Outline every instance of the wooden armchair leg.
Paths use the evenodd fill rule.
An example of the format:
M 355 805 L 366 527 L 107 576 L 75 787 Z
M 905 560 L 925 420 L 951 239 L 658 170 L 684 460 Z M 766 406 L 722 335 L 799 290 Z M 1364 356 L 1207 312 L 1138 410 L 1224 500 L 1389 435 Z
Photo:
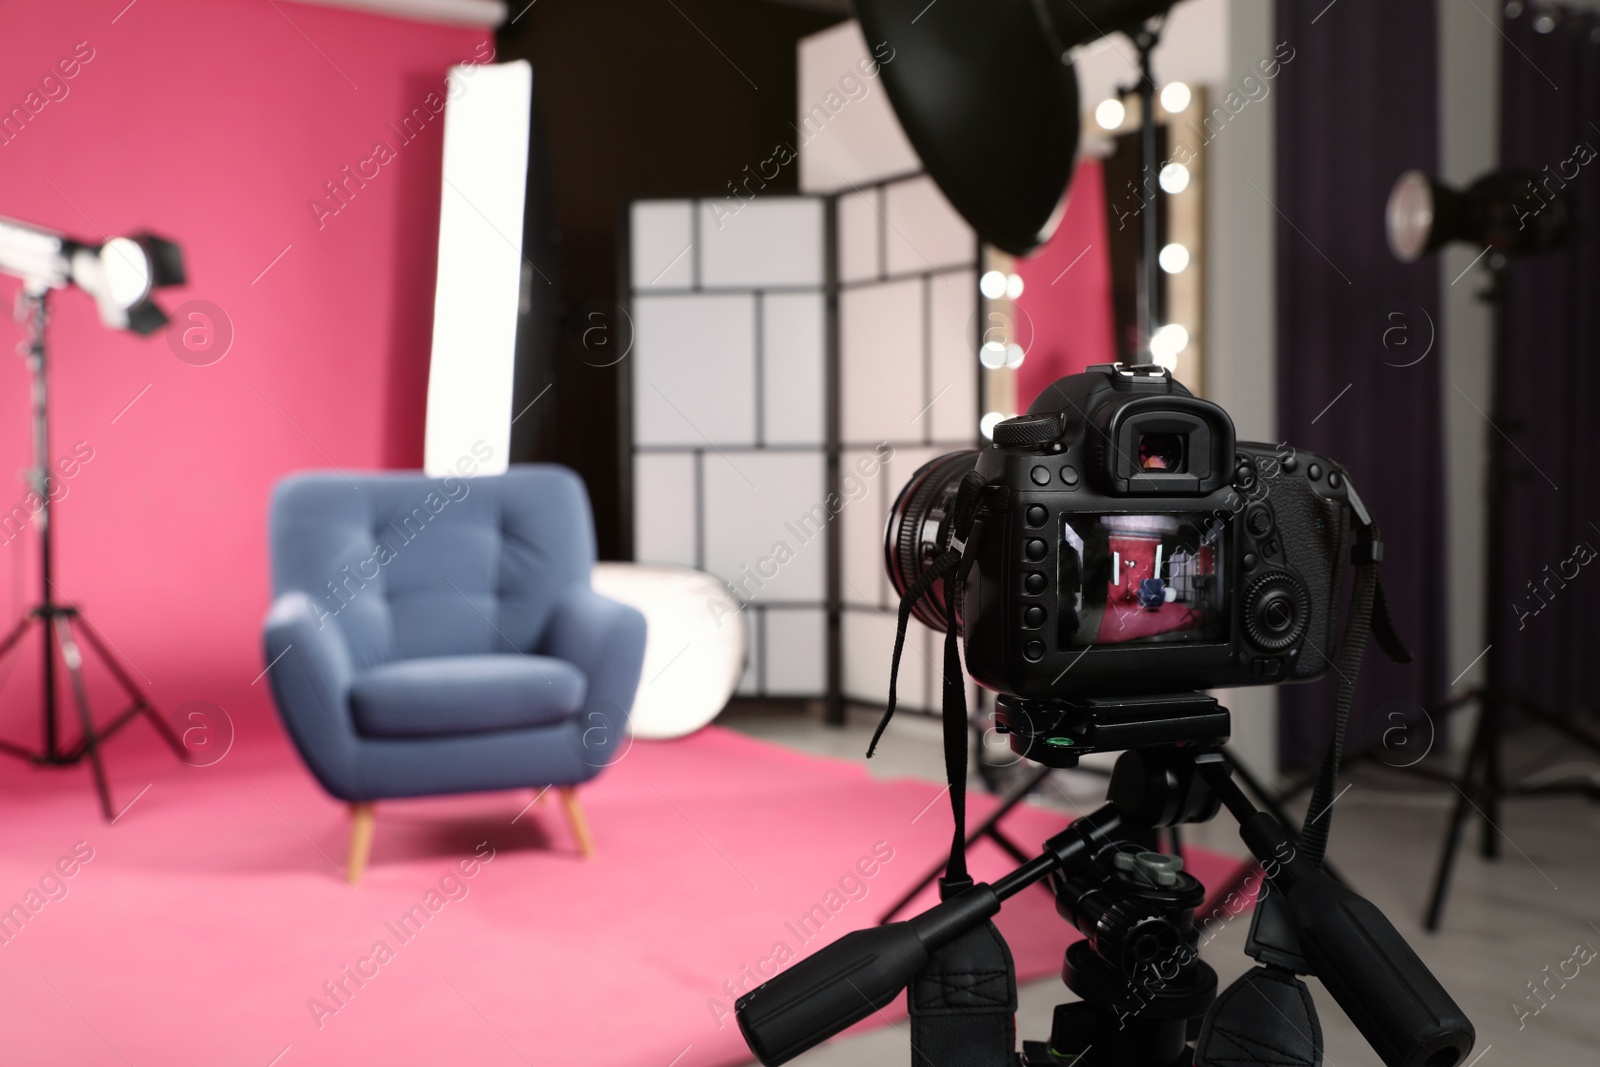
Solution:
M 353 885 L 358 884 L 366 867 L 372 843 L 375 821 L 375 810 L 372 802 L 350 804 L 350 811 L 352 823 L 346 875 L 347 881 Z
M 571 829 L 581 854 L 586 860 L 594 857 L 594 846 L 586 820 L 576 795 L 575 789 L 571 787 L 560 787 L 558 791 L 562 800 Z

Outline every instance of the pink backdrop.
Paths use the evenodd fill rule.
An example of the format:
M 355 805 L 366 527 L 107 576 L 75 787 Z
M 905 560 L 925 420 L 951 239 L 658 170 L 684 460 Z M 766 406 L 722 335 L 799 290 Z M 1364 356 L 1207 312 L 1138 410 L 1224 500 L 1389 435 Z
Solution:
M 64 457 L 79 440 L 93 450 L 59 505 L 59 586 L 122 651 L 166 711 L 195 698 L 222 704 L 245 734 L 271 721 L 259 648 L 259 624 L 269 600 L 264 521 L 269 489 L 288 470 L 336 465 L 342 469 L 420 465 L 437 233 L 442 119 L 430 116 L 408 143 L 392 127 L 440 90 L 448 65 L 484 56 L 486 35 L 279 0 L 74 0 L 70 3 L 9 5 L 5 18 L 0 110 L 38 108 L 0 147 L 0 213 L 88 238 L 148 228 L 183 243 L 191 283 L 160 296 L 169 312 L 187 300 L 210 300 L 231 320 L 234 341 L 223 359 L 205 367 L 179 361 L 163 334 L 144 339 L 103 330 L 82 292 L 58 295 L 53 330 L 54 454 Z M 0 321 L 0 503 L 5 511 L 25 493 L 12 474 L 28 463 L 25 364 L 9 355 L 15 327 Z M 0 736 L 34 743 L 37 650 L 31 648 L 0 696 Z M 380 140 L 396 153 L 336 214 L 319 220 L 310 205 L 342 171 L 369 158 Z M 7 617 L 34 599 L 32 531 L 0 547 Z M 92 56 L 64 80 L 57 64 L 75 50 Z M 18 283 L 0 276 L 0 298 L 9 308 Z
M 1032 341 L 1018 375 L 1018 411 L 1025 411 L 1042 390 L 1058 378 L 1116 358 L 1102 168 L 1098 160 L 1088 159 L 1078 165 L 1068 198 L 1067 209 L 1050 242 L 1016 265 L 1025 287 L 1017 303 L 1020 330 L 1032 329 Z

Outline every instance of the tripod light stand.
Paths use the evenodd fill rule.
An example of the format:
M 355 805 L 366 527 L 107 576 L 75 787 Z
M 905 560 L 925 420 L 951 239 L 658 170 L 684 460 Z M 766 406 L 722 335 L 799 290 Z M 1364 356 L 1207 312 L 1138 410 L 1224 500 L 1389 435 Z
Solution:
M 16 652 L 25 636 L 37 625 L 41 631 L 41 685 L 42 747 L 37 750 L 0 740 L 0 752 L 43 766 L 68 766 L 89 759 L 103 814 L 109 822 L 116 817 L 99 746 L 137 717 L 146 717 L 181 760 L 186 755 L 182 744 L 78 608 L 58 600 L 54 579 L 54 527 L 52 507 L 55 484 L 50 453 L 46 335 L 51 291 L 74 283 L 96 299 L 103 324 L 149 335 L 168 321 L 148 296 L 154 287 L 183 283 L 182 256 L 177 246 L 153 235 L 113 239 L 93 247 L 35 227 L 0 219 L 0 270 L 23 279 L 16 315 L 28 333 L 18 349 L 28 362 L 31 380 L 32 465 L 25 475 L 30 490 L 25 505 L 37 530 L 39 547 L 40 599 L 0 642 L 0 661 Z M 100 658 L 131 703 L 104 726 L 95 725 L 83 673 L 85 646 Z M 56 715 L 61 689 L 60 667 L 64 670 L 81 731 L 76 743 L 68 746 L 61 737 Z
M 1391 194 L 1386 215 L 1390 248 L 1401 262 L 1412 262 L 1454 240 L 1484 247 L 1491 280 L 1479 297 L 1492 311 L 1492 385 L 1489 420 L 1494 427 L 1506 425 L 1499 399 L 1505 395 L 1508 372 L 1504 320 L 1505 276 L 1511 256 L 1554 250 L 1568 238 L 1572 223 L 1572 205 L 1564 190 L 1556 193 L 1533 214 L 1520 206 L 1535 187 L 1535 175 L 1500 171 L 1480 178 L 1464 191 L 1453 190 L 1414 170 L 1401 176 Z M 1501 802 L 1508 798 L 1547 795 L 1594 795 L 1589 783 L 1554 783 L 1532 786 L 1504 781 L 1502 748 L 1506 716 L 1513 708 L 1583 747 L 1600 753 L 1600 739 L 1510 689 L 1503 650 L 1491 643 L 1485 654 L 1484 683 L 1444 704 L 1441 714 L 1475 703 L 1480 711 L 1465 765 L 1454 781 L 1459 796 L 1448 825 L 1425 921 L 1428 930 L 1437 930 L 1466 821 L 1475 814 L 1482 820 L 1481 851 L 1486 859 L 1498 858 Z M 1500 610 L 1495 570 L 1507 556 L 1506 495 L 1515 446 L 1502 432 L 1488 437 L 1486 580 L 1492 613 Z

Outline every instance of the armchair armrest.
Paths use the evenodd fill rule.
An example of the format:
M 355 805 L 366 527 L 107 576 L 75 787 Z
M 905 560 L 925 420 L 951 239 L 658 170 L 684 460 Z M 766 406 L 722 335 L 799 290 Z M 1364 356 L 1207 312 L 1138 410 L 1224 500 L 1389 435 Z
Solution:
M 270 683 L 279 714 L 298 750 L 320 782 L 333 794 L 348 799 L 357 785 L 359 769 L 358 742 L 347 700 L 355 669 L 347 643 L 336 621 L 319 610 L 309 595 L 297 591 L 283 594 L 271 606 L 264 622 L 264 645 Z
M 621 741 L 639 684 L 644 658 L 647 626 L 644 615 L 636 609 L 602 596 L 586 586 L 578 586 L 567 592 L 557 604 L 541 644 L 540 652 L 568 661 L 584 672 L 588 683 L 587 697 L 578 722 L 582 746 L 581 757 L 590 766 L 599 767 L 608 763 Z

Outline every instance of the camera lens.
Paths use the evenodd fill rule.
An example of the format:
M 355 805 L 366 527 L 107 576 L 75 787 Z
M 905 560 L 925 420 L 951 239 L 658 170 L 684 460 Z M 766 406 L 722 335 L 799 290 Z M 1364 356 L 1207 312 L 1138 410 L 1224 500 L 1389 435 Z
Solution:
M 884 534 L 886 570 L 897 595 L 901 597 L 951 541 L 950 518 L 962 478 L 977 465 L 978 451 L 963 451 L 938 457 L 918 469 L 900 492 L 889 515 Z M 944 632 L 947 611 L 945 585 L 942 580 L 935 583 L 913 609 L 915 618 L 937 631 Z
M 1185 459 L 1185 434 L 1170 432 L 1140 434 L 1138 442 L 1138 461 L 1140 469 L 1147 472 L 1181 473 L 1187 470 Z

